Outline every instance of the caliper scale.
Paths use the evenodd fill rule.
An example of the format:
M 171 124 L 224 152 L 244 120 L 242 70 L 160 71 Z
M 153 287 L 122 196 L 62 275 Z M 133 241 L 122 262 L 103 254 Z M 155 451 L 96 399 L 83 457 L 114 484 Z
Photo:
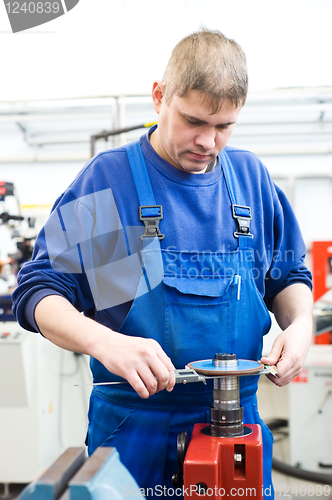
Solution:
M 239 377 L 264 373 L 275 374 L 272 369 L 254 361 L 238 360 L 234 354 L 217 353 L 214 359 L 192 362 L 187 365 L 187 379 L 183 378 L 183 383 L 213 379 L 213 400 L 210 410 L 210 424 L 195 424 L 189 445 L 186 431 L 180 433 L 178 437 L 178 463 L 179 469 L 172 479 L 173 486 L 178 487 L 183 485 L 185 497 L 201 499 L 208 494 L 209 499 L 218 500 L 223 497 L 243 498 L 245 491 L 255 491 L 254 497 L 258 500 L 263 499 L 263 459 L 261 426 L 254 424 L 243 424 L 243 409 L 240 403 Z

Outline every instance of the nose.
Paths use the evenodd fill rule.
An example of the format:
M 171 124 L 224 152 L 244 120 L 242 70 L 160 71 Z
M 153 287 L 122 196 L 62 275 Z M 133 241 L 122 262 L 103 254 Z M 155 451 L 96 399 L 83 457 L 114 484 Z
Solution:
M 197 135 L 195 139 L 195 143 L 196 145 L 201 147 L 205 150 L 211 150 L 215 147 L 215 143 L 216 135 L 214 127 L 213 129 L 209 129 L 207 130 L 201 131 L 199 135 Z

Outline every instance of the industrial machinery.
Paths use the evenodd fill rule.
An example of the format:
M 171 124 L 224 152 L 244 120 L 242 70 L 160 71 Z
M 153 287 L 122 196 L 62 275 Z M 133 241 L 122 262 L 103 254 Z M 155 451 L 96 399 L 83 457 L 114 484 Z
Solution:
M 36 232 L 34 228 L 35 222 L 35 218 L 31 217 L 26 217 L 21 214 L 19 201 L 15 193 L 15 188 L 13 183 L 4 181 L 0 181 L 0 294 L 3 295 L 10 292 L 10 288 L 15 285 L 15 278 L 9 270 L 17 271 L 23 262 L 30 260 L 33 248 L 32 242 L 36 236 Z
M 332 344 L 332 295 L 331 291 L 332 287 L 332 241 L 314 241 L 312 244 L 313 292 L 313 296 L 315 304 L 314 311 L 314 319 L 315 331 L 314 344 Z
M 299 375 L 293 380 L 289 386 L 289 434 L 290 464 L 300 470 L 304 470 L 322 474 L 332 474 L 332 428 L 331 424 L 332 408 L 332 345 L 318 345 L 312 344 L 303 368 Z
M 63 451 L 59 430 L 60 415 L 59 411 L 60 383 L 60 349 L 49 342 L 40 335 L 25 331 L 21 328 L 16 321 L 0 322 L 0 440 L 1 444 L 0 453 L 0 483 L 27 483 L 31 481 L 44 470 Z
M 0 482 L 5 484 L 5 498 L 10 498 L 10 484 L 19 483 L 27 484 L 39 476 L 68 446 L 83 446 L 86 431 L 89 390 L 77 390 L 73 383 L 91 380 L 91 374 L 85 357 L 61 349 L 47 340 L 41 335 L 28 332 L 21 328 L 16 321 L 0 321 Z
M 314 329 L 314 344 L 310 346 L 309 352 L 301 372 L 289 385 L 289 442 L 290 464 L 281 464 L 279 471 L 323 484 L 332 484 L 332 429 L 331 425 L 332 409 L 332 241 L 315 241 L 312 245 L 313 289 L 314 303 L 313 315 Z
M 9 498 L 8 487 L 9 483 L 29 482 L 49 464 L 62 450 L 59 442 L 58 421 L 58 403 L 60 378 L 55 375 L 59 358 L 59 349 L 53 346 L 39 335 L 34 335 L 23 330 L 16 321 L 12 313 L 11 291 L 16 287 L 16 275 L 23 262 L 30 259 L 32 251 L 31 238 L 22 238 L 22 230 L 34 238 L 34 221 L 21 216 L 19 201 L 15 193 L 14 183 L 0 180 L 0 381 L 0 482 L 5 484 L 5 493 Z
M 314 307 L 313 312 L 314 322 L 315 336 L 318 337 L 329 332 L 332 332 L 332 289 L 328 291 L 314 303 Z
M 218 500 L 222 497 L 227 496 L 234 498 L 242 498 L 249 490 L 258 499 L 263 499 L 263 473 L 262 436 L 260 426 L 255 424 L 243 425 L 243 409 L 240 404 L 239 387 L 239 376 L 259 374 L 265 372 L 274 373 L 271 369 L 264 368 L 259 362 L 236 359 L 236 354 L 215 354 L 215 359 L 189 363 L 188 367 L 206 379 L 213 377 L 213 402 L 210 408 L 210 424 L 195 424 L 191 440 L 188 447 L 186 433 L 178 434 L 178 456 L 179 470 L 173 477 L 173 486 L 177 487 L 183 484 L 185 496 L 199 499 L 203 494 L 214 500 Z

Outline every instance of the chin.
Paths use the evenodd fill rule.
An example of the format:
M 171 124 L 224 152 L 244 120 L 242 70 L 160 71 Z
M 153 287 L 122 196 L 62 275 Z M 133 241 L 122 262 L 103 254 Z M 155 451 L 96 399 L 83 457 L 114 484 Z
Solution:
M 182 167 L 183 170 L 189 173 L 199 174 L 200 173 L 204 173 L 207 167 L 207 165 L 203 166 L 194 166 Z

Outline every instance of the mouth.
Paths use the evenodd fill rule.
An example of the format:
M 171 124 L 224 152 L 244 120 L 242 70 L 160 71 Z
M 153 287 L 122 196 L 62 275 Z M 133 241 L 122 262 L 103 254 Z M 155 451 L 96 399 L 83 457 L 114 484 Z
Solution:
M 195 152 L 191 151 L 190 153 L 189 151 L 190 156 L 195 160 L 201 162 L 210 162 L 212 158 L 210 154 Z

